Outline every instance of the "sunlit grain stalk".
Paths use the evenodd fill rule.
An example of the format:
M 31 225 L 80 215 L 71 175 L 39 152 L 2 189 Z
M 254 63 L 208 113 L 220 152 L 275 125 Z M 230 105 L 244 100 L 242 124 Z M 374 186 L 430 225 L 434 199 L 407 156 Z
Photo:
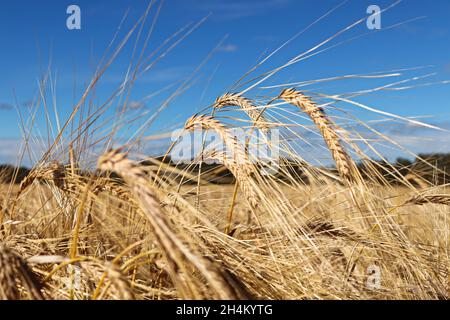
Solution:
M 41 282 L 21 256 L 10 249 L 0 244 L 0 299 L 5 300 L 17 300 L 21 298 L 21 294 L 17 285 L 19 281 L 26 290 L 32 299 L 39 300 L 43 300 L 44 298 L 41 292 L 42 286 Z
M 131 287 L 130 281 L 125 277 L 119 267 L 111 263 L 107 263 L 106 266 L 107 270 L 106 272 L 107 276 L 111 283 L 106 287 L 104 291 L 107 291 L 108 287 L 112 285 L 116 288 L 119 295 L 119 300 L 134 300 L 135 296 L 133 291 Z
M 17 198 L 29 187 L 36 181 L 45 181 L 53 184 L 57 187 L 63 190 L 66 190 L 66 175 L 67 177 L 66 169 L 63 165 L 56 161 L 53 161 L 48 164 L 37 167 L 30 172 L 21 183 L 16 198 Z
M 328 117 L 323 109 L 317 106 L 311 99 L 295 89 L 284 89 L 279 96 L 279 98 L 284 100 L 289 103 L 298 107 L 310 117 L 320 131 L 331 153 L 336 165 L 336 167 L 340 175 L 345 181 L 349 183 L 354 181 L 354 178 L 352 174 L 352 170 L 355 166 L 351 158 L 343 147 L 340 140 L 333 123 Z
M 89 191 L 91 187 L 92 182 L 92 178 L 87 185 L 86 183 L 85 189 L 81 197 L 81 200 L 79 205 L 77 209 L 76 217 L 73 231 L 72 240 L 70 248 L 70 257 L 71 259 L 75 259 L 78 253 L 78 247 L 79 235 L 82 219 L 85 209 L 87 203 L 89 198 Z
M 333 238 L 340 238 L 348 240 L 365 244 L 370 244 L 370 242 L 365 239 L 359 234 L 353 230 L 347 227 L 339 226 L 340 227 L 335 226 L 332 222 L 320 219 L 314 219 L 306 224 L 305 229 L 310 230 L 312 236 L 317 235 L 321 235 Z
M 425 189 L 430 187 L 431 185 L 430 183 L 423 178 L 416 174 L 412 172 L 410 172 L 406 175 L 405 175 L 404 179 L 412 182 L 418 185 L 420 188 Z
M 214 108 L 220 109 L 226 106 L 236 106 L 242 109 L 249 117 L 252 120 L 255 127 L 265 134 L 267 134 L 270 128 L 267 121 L 263 115 L 263 110 L 257 110 L 257 108 L 250 99 L 243 97 L 236 93 L 227 93 L 217 98 L 214 104 Z
M 210 157 L 217 159 L 227 167 L 232 173 L 247 199 L 252 208 L 256 208 L 259 202 L 258 197 L 252 184 L 252 170 L 254 167 L 242 146 L 238 144 L 235 138 L 224 125 L 217 120 L 210 116 L 204 115 L 190 117 L 184 126 L 185 130 L 191 131 L 200 128 L 206 130 L 213 130 L 218 133 L 227 148 L 227 152 L 212 152 Z M 228 156 L 231 152 L 232 157 Z
M 214 104 L 214 109 L 220 109 L 226 106 L 236 106 L 242 109 L 249 117 L 253 122 L 253 126 L 257 128 L 264 136 L 267 140 L 267 136 L 269 133 L 270 127 L 268 123 L 263 114 L 266 109 L 257 110 L 257 108 L 251 100 L 240 95 L 236 93 L 227 93 L 217 98 Z M 230 230 L 231 226 L 237 193 L 239 186 L 238 180 L 237 179 L 233 191 L 232 200 L 228 211 L 227 218 L 228 222 L 225 231 L 228 234 Z M 248 153 L 248 142 L 247 140 L 245 148 L 246 153 Z
M 422 205 L 429 204 L 438 204 L 450 206 L 450 196 L 448 195 L 418 195 L 412 197 L 405 202 L 408 204 Z
M 74 176 L 78 167 L 76 160 L 75 151 L 73 146 L 73 142 L 70 142 L 69 147 L 69 160 L 71 172 L 72 176 Z
M 206 258 L 196 255 L 185 246 L 175 233 L 167 218 L 167 215 L 160 206 L 160 201 L 154 191 L 150 188 L 150 184 L 142 167 L 127 159 L 127 155 L 120 150 L 116 150 L 107 153 L 99 159 L 98 166 L 100 169 L 113 171 L 121 175 L 129 185 L 132 193 L 141 205 L 141 209 L 145 212 L 154 232 L 158 242 L 162 249 L 167 260 L 171 277 L 174 282 L 180 289 L 186 293 L 190 291 L 186 285 L 197 285 L 194 283 L 186 283 L 184 277 L 189 277 L 189 273 L 183 273 L 182 277 L 178 271 L 185 270 L 184 263 L 197 270 L 202 274 L 216 293 L 218 298 L 223 299 L 244 299 L 249 297 L 249 295 L 243 286 L 233 286 L 228 283 L 226 277 L 219 267 Z

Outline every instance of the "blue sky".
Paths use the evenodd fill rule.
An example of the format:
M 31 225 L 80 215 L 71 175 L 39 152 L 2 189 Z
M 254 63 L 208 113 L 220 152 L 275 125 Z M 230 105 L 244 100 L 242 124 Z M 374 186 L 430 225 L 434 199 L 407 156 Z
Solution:
M 160 132 L 183 123 L 194 112 L 209 104 L 218 96 L 225 92 L 263 55 L 269 53 L 323 14 L 344 1 L 333 0 L 165 0 L 149 44 L 148 54 L 173 33 L 188 23 L 195 23 L 208 16 L 201 25 L 153 68 L 138 80 L 131 94 L 130 101 L 136 104 L 143 103 L 150 110 L 160 104 L 159 98 L 144 100 L 145 97 L 186 79 L 219 43 L 224 41 L 198 73 L 191 88 L 173 102 L 162 114 L 149 133 Z M 0 12 L 0 38 L 2 45 L 0 55 L 0 162 L 11 162 L 16 144 L 21 138 L 17 108 L 25 115 L 29 112 L 26 106 L 38 96 L 38 81 L 46 71 L 50 61 L 59 113 L 62 120 L 69 114 L 115 33 L 125 12 L 130 10 L 120 32 L 122 38 L 148 5 L 146 0 L 103 1 L 72 0 L 10 1 L 4 0 Z M 381 31 L 351 41 L 284 70 L 264 84 L 269 85 L 356 73 L 366 73 L 421 66 L 431 66 L 408 72 L 409 76 L 437 73 L 423 82 L 438 82 L 450 78 L 450 1 L 446 0 L 405 0 L 381 16 L 382 27 Z M 448 86 L 436 84 L 407 91 L 368 95 L 358 100 L 383 110 L 405 116 L 433 115 L 427 122 L 450 128 L 450 92 Z M 350 0 L 332 14 L 315 25 L 279 52 L 263 67 L 262 72 L 278 66 L 294 56 L 305 51 L 365 15 L 368 5 L 376 4 L 383 8 L 393 4 L 393 0 Z M 115 89 L 123 78 L 133 51 L 133 38 L 122 52 L 99 85 L 96 101 L 100 101 Z M 352 91 L 379 85 L 390 80 L 362 82 L 327 83 L 313 87 L 317 91 L 332 94 Z M 81 7 L 82 30 L 67 30 L 66 25 L 66 9 L 71 3 Z M 432 133 L 426 144 L 416 143 L 414 147 L 435 151 L 450 151 L 446 146 L 447 140 Z M 337 39 L 335 43 L 369 32 L 364 22 Z M 384 28 L 423 15 L 422 19 L 387 30 Z M 355 115 L 368 120 L 376 117 L 355 110 Z M 252 90 L 249 96 L 275 93 L 262 90 Z

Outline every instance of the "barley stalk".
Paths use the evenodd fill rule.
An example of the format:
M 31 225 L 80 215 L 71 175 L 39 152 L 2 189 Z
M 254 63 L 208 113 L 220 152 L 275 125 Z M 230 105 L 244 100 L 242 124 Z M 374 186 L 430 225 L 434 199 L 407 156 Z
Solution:
M 119 298 L 122 300 L 134 300 L 135 296 L 132 289 L 129 281 L 123 274 L 119 267 L 112 263 L 107 263 L 106 265 L 107 269 L 108 277 L 111 282 L 117 289 L 119 294 Z
M 230 134 L 226 127 L 217 120 L 210 116 L 201 115 L 192 117 L 185 123 L 185 130 L 193 130 L 198 126 L 206 130 L 212 130 L 216 131 L 224 142 L 228 150 L 232 154 L 232 158 L 228 154 L 228 152 L 216 151 L 212 152 L 210 156 L 218 160 L 226 166 L 231 172 L 238 182 L 240 187 L 242 190 L 252 208 L 256 208 L 259 202 L 258 197 L 252 184 L 252 170 L 253 166 L 244 149 L 237 142 L 234 136 Z
M 420 188 L 425 189 L 431 186 L 431 184 L 427 181 L 418 175 L 412 172 L 409 172 L 404 178 L 407 180 L 417 184 Z
M 211 116 L 205 115 L 195 115 L 187 120 L 185 124 L 184 129 L 188 131 L 192 131 L 198 128 L 205 130 L 212 130 L 216 132 L 220 137 L 225 144 L 227 148 L 228 153 L 230 153 L 232 158 L 241 165 L 248 167 L 250 167 L 251 163 L 245 151 L 245 149 L 240 146 L 236 140 L 236 137 L 232 135 L 228 129 L 221 123 L 215 119 Z
M 34 181 L 38 180 L 42 180 L 54 183 L 54 185 L 63 190 L 67 189 L 66 182 L 66 169 L 63 165 L 56 161 L 52 161 L 47 165 L 38 167 L 33 170 L 21 183 L 16 198 L 18 198 L 28 187 L 32 185 Z
M 450 206 L 450 196 L 448 195 L 418 195 L 412 197 L 406 201 L 406 203 L 419 205 L 430 204 L 439 204 L 446 205 Z
M 21 298 L 20 291 L 17 286 L 17 282 L 20 282 L 22 286 L 26 289 L 32 299 L 39 300 L 43 300 L 44 298 L 41 292 L 42 285 L 37 277 L 22 257 L 10 249 L 0 244 L 0 299 L 7 300 L 17 300 Z
M 184 277 L 190 276 L 186 273 L 180 276 L 179 270 L 184 270 L 184 263 L 195 269 L 196 269 L 203 275 L 210 285 L 215 291 L 220 299 L 239 299 L 248 298 L 249 296 L 243 286 L 233 286 L 227 282 L 227 278 L 221 270 L 209 260 L 195 254 L 188 249 L 177 236 L 174 231 L 167 218 L 167 215 L 159 205 L 160 202 L 156 194 L 150 187 L 144 171 L 141 166 L 128 159 L 126 154 L 119 151 L 121 150 L 115 150 L 107 153 L 99 159 L 98 166 L 100 169 L 113 171 L 121 175 L 129 185 L 132 193 L 140 203 L 142 209 L 146 214 L 159 244 L 163 250 L 169 266 L 169 273 L 174 283 L 185 292 L 190 292 Z
M 355 166 L 351 158 L 341 144 L 341 140 L 336 132 L 333 122 L 328 118 L 324 110 L 316 105 L 311 99 L 300 92 L 292 88 L 283 90 L 279 96 L 282 99 L 289 103 L 298 107 L 309 116 L 320 131 L 331 153 L 336 165 L 338 171 L 341 177 L 349 183 L 355 180 L 352 174 L 352 170 Z
M 222 108 L 226 106 L 236 106 L 241 108 L 249 117 L 253 122 L 256 127 L 262 132 L 266 134 L 268 133 L 269 127 L 265 118 L 262 114 L 263 110 L 259 111 L 250 99 L 243 97 L 236 93 L 227 93 L 217 98 L 213 106 L 218 109 Z

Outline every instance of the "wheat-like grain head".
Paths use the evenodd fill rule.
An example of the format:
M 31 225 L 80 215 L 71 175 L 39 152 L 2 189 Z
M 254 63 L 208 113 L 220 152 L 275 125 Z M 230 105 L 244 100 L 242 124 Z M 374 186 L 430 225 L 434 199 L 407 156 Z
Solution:
M 252 164 L 244 147 L 238 143 L 236 138 L 222 123 L 211 116 L 205 115 L 195 115 L 188 119 L 184 127 L 184 129 L 188 131 L 192 131 L 199 128 L 206 130 L 212 130 L 216 132 L 220 137 L 224 143 L 227 148 L 226 153 L 227 156 L 240 165 L 250 168 Z
M 32 299 L 37 300 L 43 300 L 44 298 L 41 292 L 42 285 L 37 277 L 25 261 L 15 252 L 5 246 L 0 245 L 0 299 L 5 300 L 19 300 L 21 297 L 20 291 L 17 285 L 18 281 L 27 291 Z
M 448 195 L 418 195 L 412 197 L 405 202 L 408 204 L 414 204 L 418 205 L 431 204 L 440 204 L 450 206 L 450 196 Z
M 259 111 L 250 99 L 244 97 L 236 93 L 227 93 L 215 99 L 214 107 L 218 109 L 222 108 L 226 106 L 236 106 L 241 108 L 249 117 L 253 122 L 254 125 L 262 132 L 266 134 L 268 133 L 269 127 L 268 123 L 263 115 L 263 110 Z
M 174 283 L 182 293 L 192 298 L 197 286 L 201 284 L 196 281 L 189 272 L 184 272 L 181 275 L 179 271 L 186 270 L 185 264 L 199 271 L 209 283 L 216 293 L 218 298 L 223 299 L 239 299 L 250 296 L 246 291 L 243 286 L 238 287 L 230 285 L 219 267 L 207 259 L 194 253 L 186 247 L 176 234 L 168 219 L 167 214 L 160 205 L 160 201 L 155 191 L 150 186 L 146 179 L 145 172 L 142 167 L 127 158 L 127 154 L 120 151 L 122 150 L 114 150 L 109 152 L 100 158 L 98 164 L 99 169 L 114 171 L 123 177 L 130 188 L 133 195 L 140 204 L 142 209 L 145 213 L 151 225 L 159 244 L 163 250 L 169 267 L 169 273 Z
M 216 151 L 210 152 L 210 157 L 218 160 L 230 170 L 238 182 L 245 196 L 252 208 L 257 208 L 259 203 L 257 195 L 252 184 L 252 174 L 254 167 L 243 147 L 237 143 L 235 137 L 230 134 L 225 126 L 211 116 L 202 115 L 192 117 L 186 122 L 185 129 L 188 130 L 193 130 L 197 125 L 204 129 L 215 130 L 219 135 L 232 155 L 231 158 L 228 152 Z
M 189 131 L 195 129 L 196 125 L 203 129 L 207 130 L 212 129 L 212 130 L 216 130 L 219 132 L 223 130 L 226 130 L 226 127 L 221 123 L 213 117 L 208 115 L 193 115 L 185 122 L 184 129 Z
M 124 275 L 118 266 L 112 263 L 107 263 L 106 265 L 108 277 L 113 285 L 117 288 L 118 293 L 121 300 L 135 300 L 135 296 L 129 281 Z
M 253 210 L 254 209 L 258 208 L 261 202 L 261 197 L 259 197 L 255 189 L 256 185 L 252 175 L 252 167 L 243 165 L 238 163 L 227 157 L 225 153 L 221 152 L 212 152 L 209 154 L 209 158 L 217 160 L 225 166 L 233 175 L 238 182 L 241 189 L 247 201 Z
M 32 185 L 35 180 L 42 180 L 54 183 L 55 186 L 63 190 L 66 190 L 66 178 L 67 174 L 66 169 L 63 165 L 56 161 L 51 161 L 48 165 L 40 166 L 32 170 L 22 181 L 20 185 L 17 197 L 21 195 L 28 187 Z
M 350 182 L 355 181 L 351 171 L 355 168 L 353 161 L 341 144 L 341 140 L 335 130 L 333 122 L 328 118 L 324 110 L 316 105 L 310 98 L 298 91 L 292 88 L 283 90 L 279 96 L 279 98 L 284 100 L 289 103 L 298 107 L 309 116 L 320 131 L 331 153 L 336 165 L 338 171 L 341 176 L 346 182 Z
M 425 189 L 430 187 L 431 185 L 431 183 L 430 183 L 423 178 L 419 176 L 419 175 L 413 172 L 409 172 L 408 174 L 404 176 L 404 179 L 413 183 L 417 184 L 420 188 Z

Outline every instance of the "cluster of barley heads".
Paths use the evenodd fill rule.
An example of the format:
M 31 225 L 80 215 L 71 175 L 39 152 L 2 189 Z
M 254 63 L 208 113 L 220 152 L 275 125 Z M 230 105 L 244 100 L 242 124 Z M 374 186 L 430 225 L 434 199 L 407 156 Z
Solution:
M 335 163 L 335 168 L 324 168 L 305 162 L 300 152 L 283 145 L 277 174 L 262 174 L 261 165 L 249 158 L 248 145 L 237 143 L 230 126 L 220 121 L 219 113 L 228 107 L 236 107 L 248 118 L 251 128 L 264 136 L 273 128 L 286 126 L 264 113 L 272 107 L 270 103 L 261 105 L 239 94 L 224 94 L 213 103 L 211 114 L 195 115 L 186 121 L 184 129 L 187 133 L 198 127 L 216 132 L 232 155 L 217 151 L 202 156 L 216 159 L 232 176 L 232 184 L 218 184 L 207 178 L 212 174 L 201 170 L 201 160 L 193 159 L 193 165 L 180 167 L 173 163 L 155 159 L 133 160 L 129 145 L 107 151 L 98 158 L 97 168 L 83 169 L 76 160 L 87 150 L 79 149 L 76 156 L 71 146 L 67 151 L 69 164 L 57 160 L 40 162 L 18 186 L 4 184 L 0 205 L 0 298 L 5 299 L 408 299 L 445 299 L 449 297 L 449 247 L 450 236 L 449 211 L 450 197 L 442 186 L 414 186 L 407 180 L 397 176 L 395 184 L 389 183 L 368 159 L 365 166 L 358 166 L 353 156 L 361 151 L 314 100 L 296 89 L 286 89 L 271 100 L 291 105 L 316 128 Z M 395 176 L 395 169 L 386 171 Z

